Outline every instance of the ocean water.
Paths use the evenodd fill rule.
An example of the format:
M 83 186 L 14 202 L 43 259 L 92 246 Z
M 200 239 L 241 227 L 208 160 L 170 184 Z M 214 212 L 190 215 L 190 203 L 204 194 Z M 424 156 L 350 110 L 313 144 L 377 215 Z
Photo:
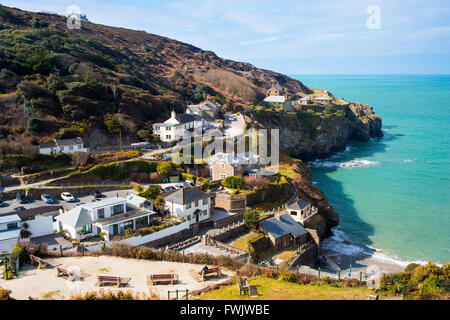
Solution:
M 374 139 L 368 143 L 352 142 L 347 150 L 328 159 L 312 162 L 312 175 L 316 185 L 325 193 L 329 201 L 340 215 L 340 224 L 334 231 L 334 236 L 325 241 L 324 245 L 334 250 L 349 254 L 375 250 L 374 258 L 389 259 L 403 265 L 410 261 L 434 261 L 441 264 L 450 260 L 450 75 L 293 75 L 309 87 L 326 89 L 336 96 L 355 102 L 360 102 L 373 106 L 375 112 L 383 118 L 384 137 Z

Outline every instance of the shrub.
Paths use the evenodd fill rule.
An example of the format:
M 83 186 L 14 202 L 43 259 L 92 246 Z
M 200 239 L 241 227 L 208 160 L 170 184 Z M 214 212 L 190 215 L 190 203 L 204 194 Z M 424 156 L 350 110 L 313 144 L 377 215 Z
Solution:
M 414 263 L 410 263 L 412 264 L 408 264 L 404 271 L 408 273 L 413 273 L 416 269 L 416 268 L 420 266 L 421 265 Z
M 4 289 L 0 287 L 0 301 L 11 300 L 13 299 L 10 297 L 11 291 L 6 289 Z
M 158 296 L 153 293 L 150 299 L 144 293 L 140 294 L 139 293 L 135 294 L 130 290 L 124 292 L 120 290 L 115 292 L 111 291 L 106 291 L 101 290 L 98 292 L 88 292 L 83 295 L 75 295 L 71 296 L 70 300 L 159 300 Z
M 288 272 L 282 272 L 279 277 L 282 280 L 288 282 L 295 282 L 296 280 L 295 276 L 292 273 Z
M 416 268 L 413 276 L 412 277 L 412 282 L 420 282 L 425 280 L 426 278 L 434 276 L 438 276 L 442 275 L 442 270 L 437 265 L 432 262 L 430 262 L 424 266 L 420 266 Z
M 244 181 L 242 178 L 235 176 L 232 176 L 225 178 L 221 183 L 224 187 L 232 189 L 241 189 L 244 185 Z
M 254 229 L 257 227 L 259 219 L 259 215 L 257 211 L 255 210 L 246 210 L 244 213 L 244 220 L 245 226 L 249 229 Z
M 25 248 L 21 246 L 15 246 L 12 250 L 10 256 L 10 260 L 12 261 L 16 261 L 19 256 L 19 260 L 21 266 L 22 264 L 28 260 L 28 256 L 27 252 Z
M 167 175 L 171 173 L 172 171 L 172 167 L 170 163 L 164 162 L 160 162 L 160 164 L 159 162 L 156 169 L 157 171 L 160 175 Z
M 157 196 L 161 193 L 162 189 L 161 186 L 157 185 L 150 185 L 148 188 L 143 191 L 139 192 L 138 195 L 139 196 L 143 197 L 149 200 L 153 200 L 157 198 Z

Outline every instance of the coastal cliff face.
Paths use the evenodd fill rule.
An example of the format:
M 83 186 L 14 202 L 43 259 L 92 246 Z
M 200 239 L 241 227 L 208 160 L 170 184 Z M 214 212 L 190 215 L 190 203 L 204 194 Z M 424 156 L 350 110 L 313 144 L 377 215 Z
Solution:
M 281 150 L 290 156 L 304 160 L 313 160 L 317 158 L 326 158 L 339 151 L 343 151 L 351 140 L 369 141 L 371 138 L 380 137 L 383 135 L 381 130 L 382 124 L 381 118 L 375 114 L 370 106 L 352 103 L 344 106 L 333 106 L 334 110 L 327 112 L 325 107 L 316 106 L 314 107 L 307 106 L 309 112 L 306 112 L 305 108 L 295 113 L 280 113 L 275 111 L 265 110 L 260 110 L 252 113 L 251 118 L 254 120 L 252 124 L 255 128 L 280 129 L 280 146 Z

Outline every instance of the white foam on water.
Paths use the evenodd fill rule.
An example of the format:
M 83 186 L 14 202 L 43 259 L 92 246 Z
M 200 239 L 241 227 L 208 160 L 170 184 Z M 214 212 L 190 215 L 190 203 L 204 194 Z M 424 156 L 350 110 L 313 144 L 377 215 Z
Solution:
M 321 243 L 321 247 L 326 250 L 329 250 L 338 253 L 348 255 L 354 255 L 367 254 L 367 252 L 361 247 L 357 245 L 352 244 L 344 232 L 338 228 L 333 228 L 332 232 L 332 236 L 328 237 Z
M 378 165 L 380 163 L 376 161 L 364 160 L 365 159 L 361 160 L 354 160 L 343 162 L 336 162 L 330 161 L 316 160 L 310 163 L 313 167 L 320 168 L 366 168 Z
M 403 161 L 403 162 L 408 163 L 416 162 L 418 160 L 416 159 L 406 159 L 404 160 Z

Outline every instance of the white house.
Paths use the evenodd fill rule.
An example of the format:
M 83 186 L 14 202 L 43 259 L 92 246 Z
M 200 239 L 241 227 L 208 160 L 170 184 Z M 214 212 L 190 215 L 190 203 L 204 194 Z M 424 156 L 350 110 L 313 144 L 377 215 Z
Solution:
M 287 100 L 285 96 L 267 96 L 263 101 L 268 103 L 279 104 L 284 104 L 286 100 Z
M 211 214 L 210 203 L 210 196 L 206 193 L 196 188 L 184 188 L 176 191 L 165 196 L 165 210 L 170 212 L 171 215 L 187 220 L 191 224 L 203 221 L 209 219 Z
M 323 96 L 315 97 L 314 100 L 315 102 L 323 104 L 327 104 L 331 103 L 332 99 L 333 98 L 331 98 L 327 95 L 321 95 Z
M 171 111 L 171 117 L 163 123 L 158 123 L 153 125 L 154 131 L 159 137 L 162 142 L 171 143 L 177 141 L 182 138 L 189 135 L 193 136 L 202 134 L 203 128 L 203 120 L 200 116 L 193 114 L 176 114 L 174 110 Z
M 303 225 L 306 221 L 318 213 L 318 212 L 317 208 L 313 207 L 309 202 L 302 200 L 297 200 L 287 205 L 286 209 L 293 219 Z
M 16 213 L 11 215 L 3 216 L 0 217 L 0 252 L 10 252 L 17 244 L 20 238 L 21 224 L 20 225 L 21 219 Z
M 138 202 L 133 199 L 130 203 L 125 199 L 115 197 L 78 206 L 71 210 L 56 217 L 58 224 L 57 231 L 65 230 L 69 233 L 71 238 L 80 239 L 79 231 L 82 233 L 81 237 L 82 239 L 99 235 L 99 233 L 104 232 L 106 239 L 110 240 L 110 236 L 122 234 L 127 228 L 137 229 L 149 226 L 151 222 L 151 216 L 157 213 L 147 208 L 145 202 L 138 206 L 133 205 Z M 152 204 L 149 208 L 153 208 Z
M 85 148 L 82 138 L 77 137 L 73 139 L 56 139 L 51 142 L 41 143 L 39 146 L 39 152 L 42 154 L 55 154 L 60 152 L 65 153 L 71 154 L 77 151 L 84 152 L 88 153 L 88 148 Z

